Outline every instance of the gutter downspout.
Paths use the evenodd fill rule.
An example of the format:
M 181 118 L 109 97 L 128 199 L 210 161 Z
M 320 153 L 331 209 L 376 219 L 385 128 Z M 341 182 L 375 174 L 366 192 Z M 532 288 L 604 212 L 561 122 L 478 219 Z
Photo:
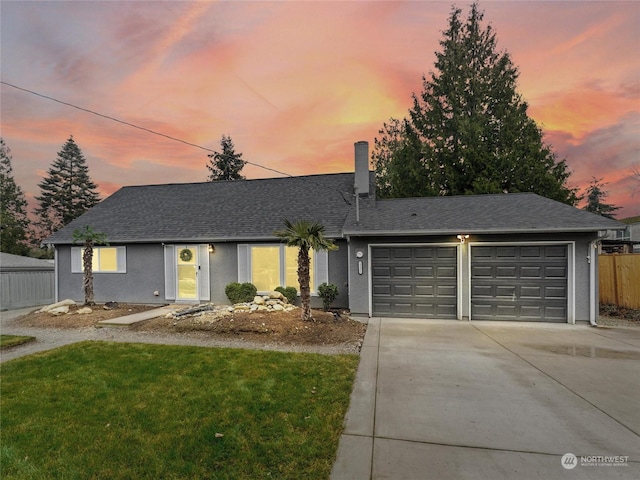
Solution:
M 589 321 L 591 326 L 598 327 L 597 322 L 599 307 L 599 293 L 596 287 L 598 279 L 597 274 L 598 246 L 602 239 L 606 238 L 609 235 L 605 234 L 590 242 L 589 245 L 589 254 L 587 258 L 589 265 L 589 292 L 590 302 Z
M 356 224 L 358 224 L 359 226 L 360 220 L 359 201 L 359 189 L 358 184 L 354 186 L 355 193 L 356 213 Z

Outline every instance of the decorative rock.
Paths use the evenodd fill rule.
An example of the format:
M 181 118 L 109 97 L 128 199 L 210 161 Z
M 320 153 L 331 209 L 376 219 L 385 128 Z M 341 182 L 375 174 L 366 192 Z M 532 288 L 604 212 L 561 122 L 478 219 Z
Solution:
M 48 309 L 46 312 L 52 315 L 56 316 L 69 313 L 69 305 L 63 305 L 54 308 Z
M 92 309 L 89 307 L 82 307 L 75 312 L 78 314 L 88 314 L 92 313 Z
M 286 297 L 280 292 L 276 291 L 273 291 L 269 293 L 269 298 L 272 299 L 276 299 L 281 300 Z
M 49 312 L 60 307 L 67 306 L 76 305 L 75 301 L 74 301 L 70 299 L 67 299 L 48 305 L 40 309 L 37 313 L 40 313 Z M 67 310 L 68 312 L 68 307 Z M 62 312 L 65 313 L 67 312 Z
M 238 304 L 234 305 L 234 310 L 237 311 L 246 311 L 250 310 L 250 306 L 246 304 Z
M 261 296 L 255 296 L 253 300 L 253 303 L 257 305 L 264 305 L 265 303 L 265 299 Z
M 284 311 L 284 306 L 280 304 L 276 304 L 272 307 L 274 311 Z
M 269 311 L 269 309 L 268 307 L 263 305 L 259 305 L 256 310 L 260 312 L 267 311 Z
M 105 303 L 104 308 L 106 310 L 110 310 L 116 308 L 120 307 L 119 306 L 118 302 L 112 301 L 110 301 Z

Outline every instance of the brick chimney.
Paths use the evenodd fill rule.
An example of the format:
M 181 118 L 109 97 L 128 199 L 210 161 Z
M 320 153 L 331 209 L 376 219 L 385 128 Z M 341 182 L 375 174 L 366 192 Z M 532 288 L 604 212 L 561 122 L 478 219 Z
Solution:
M 355 150 L 355 186 L 359 195 L 362 196 L 369 196 L 369 164 L 368 141 L 359 141 L 354 144 Z

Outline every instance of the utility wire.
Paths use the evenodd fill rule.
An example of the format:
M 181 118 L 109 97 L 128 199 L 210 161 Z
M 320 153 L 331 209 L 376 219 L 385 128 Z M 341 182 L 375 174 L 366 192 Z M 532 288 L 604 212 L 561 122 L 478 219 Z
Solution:
M 51 101 L 94 115 L 155 135 L 209 152 L 218 153 L 214 150 L 203 146 L 144 127 L 104 114 L 63 101 L 47 95 L 43 94 L 0 80 L 0 84 L 2 84 L 16 89 Z M 339 193 L 343 199 L 347 204 L 351 205 L 351 202 L 345 197 L 343 192 L 309 180 L 298 176 L 299 177 L 247 160 L 242 160 L 247 164 L 291 178 L 296 178 Z

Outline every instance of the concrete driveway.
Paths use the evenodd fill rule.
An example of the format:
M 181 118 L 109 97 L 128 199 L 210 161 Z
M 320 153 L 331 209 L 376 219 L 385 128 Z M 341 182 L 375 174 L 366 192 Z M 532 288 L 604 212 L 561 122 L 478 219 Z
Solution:
M 373 319 L 369 325 L 362 350 L 359 369 L 336 462 L 331 475 L 332 480 L 351 479 L 543 479 L 572 478 L 577 479 L 640 478 L 640 329 L 591 327 L 583 325 L 381 319 Z

